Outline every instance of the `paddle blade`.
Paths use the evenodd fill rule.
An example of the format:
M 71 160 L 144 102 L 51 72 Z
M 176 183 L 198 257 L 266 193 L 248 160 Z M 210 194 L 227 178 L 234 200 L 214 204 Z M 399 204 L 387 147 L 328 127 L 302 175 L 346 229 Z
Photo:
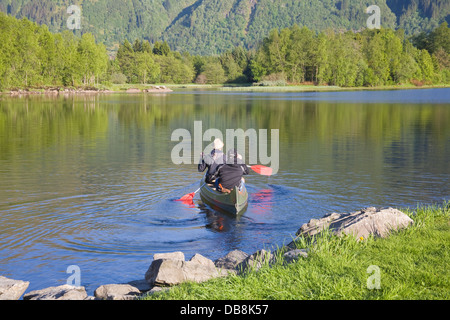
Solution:
M 189 202 L 193 201 L 194 195 L 195 197 L 195 192 L 191 193 L 185 195 L 179 199 L 175 201 Z
M 272 174 L 272 168 L 260 165 L 253 165 L 255 166 L 251 166 L 251 169 L 257 173 L 262 175 L 271 176 Z

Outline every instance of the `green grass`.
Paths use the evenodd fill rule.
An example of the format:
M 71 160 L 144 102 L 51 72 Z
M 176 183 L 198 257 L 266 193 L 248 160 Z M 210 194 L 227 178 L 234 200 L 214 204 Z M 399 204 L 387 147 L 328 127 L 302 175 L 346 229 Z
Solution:
M 224 300 L 228 299 L 247 300 L 332 299 L 381 299 L 385 300 L 398 299 L 450 299 L 450 207 L 448 202 L 442 206 L 434 206 L 418 207 L 415 211 L 403 210 L 415 221 L 414 225 L 405 230 L 393 233 L 387 238 L 371 238 L 358 241 L 351 237 L 341 238 L 324 234 L 317 236 L 313 245 L 304 238 L 295 243 L 299 247 L 309 247 L 309 257 L 289 264 L 283 263 L 282 258 L 272 266 L 266 265 L 257 271 L 249 271 L 242 275 L 216 279 L 203 283 L 186 283 L 161 293 L 146 297 L 146 299 L 207 300 Z M 380 289 L 368 289 L 367 281 L 374 273 L 368 273 L 367 268 L 372 265 L 378 266 L 380 271 Z

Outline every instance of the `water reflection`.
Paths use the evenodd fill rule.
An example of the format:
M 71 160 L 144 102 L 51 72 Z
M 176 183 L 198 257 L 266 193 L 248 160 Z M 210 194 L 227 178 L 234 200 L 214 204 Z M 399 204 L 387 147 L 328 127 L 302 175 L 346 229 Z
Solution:
M 262 189 L 257 192 L 251 195 L 249 201 L 249 205 L 251 205 L 253 211 L 258 215 L 264 215 L 270 212 L 272 209 L 274 202 L 274 190 L 272 189 Z
M 202 202 L 200 200 L 198 203 L 198 207 L 200 210 L 200 214 L 204 214 L 206 217 L 206 228 L 207 228 L 215 232 L 226 232 L 230 231 L 234 217 L 230 216 L 230 215 L 211 208 Z

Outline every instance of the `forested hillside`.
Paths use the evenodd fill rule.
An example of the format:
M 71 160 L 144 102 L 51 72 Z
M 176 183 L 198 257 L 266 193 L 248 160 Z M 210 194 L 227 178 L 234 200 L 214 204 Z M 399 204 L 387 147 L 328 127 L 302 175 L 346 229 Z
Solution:
M 177 21 L 173 22 L 163 35 L 164 39 L 174 48 L 178 50 L 186 49 L 191 52 L 195 52 L 202 48 L 200 54 L 216 54 L 228 49 L 233 45 L 241 45 L 247 48 L 252 48 L 267 35 L 270 30 L 286 28 L 296 24 L 307 27 L 316 31 L 321 31 L 329 28 L 335 30 L 360 30 L 366 27 L 366 21 L 369 16 L 365 11 L 369 4 L 378 4 L 383 12 L 381 16 L 382 24 L 388 28 L 394 28 L 396 17 L 386 5 L 385 0 L 374 0 L 370 1 L 350 0 L 337 1 L 333 0 L 313 0 L 309 1 L 287 0 L 253 0 L 249 1 L 229 0 L 203 0 L 194 8 L 180 17 Z
M 104 43 L 110 50 L 117 51 L 118 45 L 126 39 L 132 42 L 135 38 L 147 40 L 153 43 L 158 40 L 167 41 L 171 48 L 180 52 L 188 51 L 192 54 L 219 54 L 238 46 L 253 48 L 274 28 L 281 29 L 297 24 L 315 31 L 330 29 L 337 31 L 348 30 L 363 30 L 366 26 L 366 21 L 369 16 L 364 10 L 370 5 L 375 4 L 381 8 L 381 25 L 385 28 L 395 29 L 399 27 L 404 28 L 406 35 L 418 34 L 423 31 L 430 31 L 446 20 L 450 20 L 450 1 L 446 0 L 301 0 L 126 0 L 120 1 L 98 0 L 0 0 L 0 10 L 18 18 L 26 17 L 39 24 L 47 24 L 51 32 L 60 32 L 67 29 L 66 22 L 69 15 L 67 11 L 68 6 L 74 4 L 82 7 L 82 28 L 74 34 L 92 33 L 98 41 Z
M 51 33 L 46 25 L 41 26 L 24 18 L 19 20 L 0 12 L 0 90 L 20 88 L 55 86 L 107 86 L 126 83 L 153 84 L 157 83 L 182 84 L 195 82 L 201 84 L 246 83 L 257 82 L 257 85 L 279 85 L 309 83 L 346 87 L 379 86 L 413 83 L 417 85 L 450 83 L 450 30 L 446 22 L 429 33 L 423 33 L 409 41 L 402 30 L 382 29 L 343 32 L 328 30 L 318 33 L 306 27 L 295 25 L 280 30 L 274 29 L 264 37 L 255 50 L 250 50 L 237 46 L 218 55 L 202 56 L 172 50 L 167 42 L 156 41 L 153 45 L 146 39 L 125 40 L 119 45 L 116 57 L 110 60 L 103 44 L 95 41 L 93 34 L 85 33 L 80 37 L 67 30 L 60 33 Z

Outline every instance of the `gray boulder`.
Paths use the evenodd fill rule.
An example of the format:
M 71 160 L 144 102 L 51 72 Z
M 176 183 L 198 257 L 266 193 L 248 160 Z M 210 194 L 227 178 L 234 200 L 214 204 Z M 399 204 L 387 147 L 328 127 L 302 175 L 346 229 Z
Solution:
M 297 232 L 297 236 L 312 236 L 327 228 L 336 235 L 344 235 L 342 234 L 352 235 L 358 239 L 364 239 L 371 235 L 382 237 L 388 236 L 391 231 L 405 228 L 414 223 L 412 219 L 401 211 L 392 208 L 378 209 L 374 207 L 370 207 L 362 210 L 350 213 L 333 213 L 326 215 L 320 219 L 312 219 L 307 223 L 303 224 L 301 228 Z
M 103 285 L 95 290 L 94 295 L 97 299 L 106 300 L 134 300 L 142 294 L 139 289 L 128 284 L 110 284 L 106 285 Z
M 199 254 L 196 254 L 188 261 L 177 259 L 157 259 L 152 262 L 145 275 L 146 281 L 152 286 L 173 286 L 187 281 L 202 282 L 213 278 L 227 275 L 228 272 L 218 269 L 211 260 L 206 258 Z
M 0 300 L 18 300 L 29 286 L 29 282 L 25 281 L 17 280 L 10 279 L 2 276 L 0 276 Z
M 203 256 L 199 254 L 195 254 L 188 262 L 184 262 L 183 271 L 186 281 L 203 282 L 214 278 L 228 275 L 229 272 L 226 270 L 222 270 L 217 268 L 212 260 L 208 259 Z
M 293 249 L 283 254 L 284 259 L 288 264 L 297 260 L 301 257 L 306 258 L 308 257 L 307 250 L 308 249 Z
M 152 262 L 149 268 L 145 274 L 145 278 L 150 286 L 171 286 L 179 284 L 185 281 L 185 277 L 183 271 L 184 261 L 180 260 L 162 259 L 157 259 Z
M 88 296 L 86 292 L 84 287 L 80 287 L 72 286 L 66 284 L 61 286 L 54 287 L 50 287 L 45 289 L 32 291 L 24 295 L 23 299 L 26 300 L 85 300 Z
M 151 290 L 152 288 L 149 284 L 145 279 L 139 279 L 141 280 L 136 280 L 126 283 L 136 288 L 141 292 L 146 292 Z
M 181 252 L 177 251 L 179 252 L 164 253 L 160 253 L 154 254 L 153 259 L 154 260 L 164 259 L 165 260 L 179 260 L 183 261 L 185 260 L 185 256 L 183 252 Z
M 227 255 L 216 260 L 214 263 L 217 268 L 233 270 L 250 255 L 240 250 L 234 250 L 230 252 Z

